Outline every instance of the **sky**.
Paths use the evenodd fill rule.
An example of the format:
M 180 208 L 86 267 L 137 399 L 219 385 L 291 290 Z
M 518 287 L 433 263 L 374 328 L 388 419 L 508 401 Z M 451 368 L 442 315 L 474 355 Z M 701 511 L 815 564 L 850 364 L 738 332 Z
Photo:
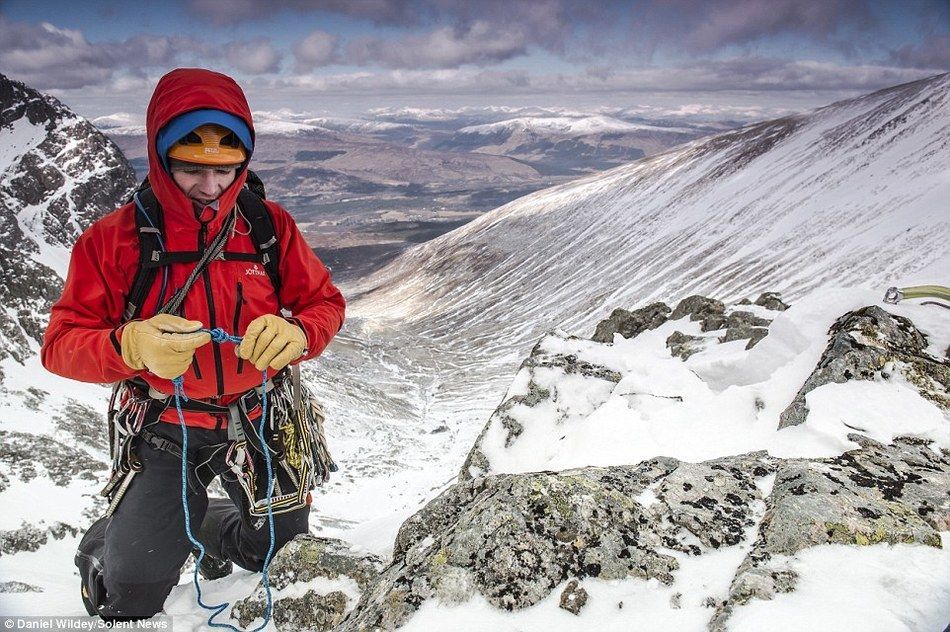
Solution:
M 119 112 L 142 113 L 155 84 L 164 73 L 179 66 L 201 66 L 233 75 L 244 87 L 252 108 L 353 116 L 378 108 L 451 108 L 495 106 L 533 106 L 585 108 L 647 106 L 670 110 L 696 108 L 746 108 L 768 112 L 798 111 L 950 70 L 950 2 L 934 0 L 640 0 L 589 2 L 569 0 L 481 0 L 477 2 L 438 0 L 193 0 L 149 2 L 0 0 L 0 72 L 58 98 L 82 115 L 93 117 Z

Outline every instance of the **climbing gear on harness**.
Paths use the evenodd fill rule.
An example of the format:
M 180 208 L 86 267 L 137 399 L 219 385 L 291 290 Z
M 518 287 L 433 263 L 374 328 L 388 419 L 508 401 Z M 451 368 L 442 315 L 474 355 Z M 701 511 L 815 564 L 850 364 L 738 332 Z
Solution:
M 163 244 L 164 226 L 162 210 L 146 177 L 128 201 L 136 204 L 135 219 L 140 251 L 139 266 L 127 298 L 124 320 L 130 320 L 139 317 L 160 267 L 163 272 L 163 281 L 156 306 L 163 305 L 167 284 L 168 266 L 172 264 L 199 261 L 203 253 L 196 251 L 168 252 Z M 238 211 L 249 224 L 256 253 L 218 251 L 214 256 L 226 260 L 248 261 L 261 264 L 279 297 L 281 285 L 279 271 L 279 245 L 271 216 L 264 203 L 265 191 L 262 180 L 248 169 L 244 188 L 240 191 L 237 203 Z
M 171 314 L 158 314 L 146 320 L 127 323 L 122 333 L 121 346 L 122 358 L 126 365 L 133 369 L 140 370 L 147 367 L 151 372 L 166 379 L 170 379 L 184 373 L 192 361 L 194 350 L 207 343 L 210 339 L 207 334 L 198 331 L 201 325 L 199 321 L 189 321 Z
M 266 515 L 264 469 L 264 452 L 254 430 L 254 422 L 264 397 L 268 398 L 267 432 L 269 451 L 275 462 L 275 483 L 272 504 L 275 514 L 289 512 L 309 504 L 309 493 L 314 487 L 323 485 L 338 468 L 329 453 L 324 432 L 325 412 L 311 391 L 299 382 L 299 372 L 289 380 L 286 371 L 278 374 L 259 387 L 249 390 L 226 406 L 193 399 L 179 403 L 183 410 L 215 414 L 228 418 L 228 440 L 224 447 L 228 476 L 233 476 L 243 492 L 239 509 L 246 525 L 255 529 L 261 526 Z M 154 389 L 138 377 L 115 384 L 108 414 L 112 476 L 100 494 L 111 499 L 107 515 L 112 515 L 134 477 L 143 468 L 135 450 L 142 443 L 177 456 L 181 455 L 181 445 L 152 432 L 149 428 L 175 400 Z M 198 484 L 208 485 L 215 475 L 200 456 L 196 460 Z
M 187 458 L 188 446 L 188 433 L 182 410 L 181 403 L 188 400 L 184 392 L 184 378 L 180 376 L 173 379 L 174 391 L 174 398 L 182 434 L 181 459 L 181 494 L 185 532 L 192 545 L 200 551 L 193 573 L 193 582 L 196 592 L 196 598 L 200 607 L 213 611 L 207 621 L 209 626 L 226 628 L 238 632 L 242 631 L 231 624 L 216 623 L 214 619 L 228 608 L 231 603 L 227 602 L 212 606 L 204 603 L 198 579 L 198 573 L 205 554 L 205 547 L 194 535 L 191 529 L 190 510 L 187 498 L 188 464 Z M 266 389 L 268 378 L 266 370 L 262 374 L 261 418 L 257 430 L 257 437 L 263 449 L 267 475 L 267 484 L 265 490 L 266 515 L 269 528 L 269 545 L 262 568 L 262 582 L 267 596 L 263 623 L 250 632 L 258 632 L 266 627 L 271 618 L 273 602 L 269 581 L 269 568 L 276 541 L 272 497 L 275 479 L 270 450 L 264 433 L 268 415 L 268 401 Z M 215 343 L 229 342 L 240 343 L 242 338 L 229 335 L 221 329 L 205 330 Z
M 902 300 L 908 299 L 925 298 L 935 298 L 943 300 L 950 301 L 950 288 L 938 285 L 925 285 L 921 286 L 914 286 L 902 288 L 890 287 L 886 292 L 884 299 L 884 303 L 896 304 Z M 925 304 L 932 304 L 945 306 L 939 303 L 929 302 Z

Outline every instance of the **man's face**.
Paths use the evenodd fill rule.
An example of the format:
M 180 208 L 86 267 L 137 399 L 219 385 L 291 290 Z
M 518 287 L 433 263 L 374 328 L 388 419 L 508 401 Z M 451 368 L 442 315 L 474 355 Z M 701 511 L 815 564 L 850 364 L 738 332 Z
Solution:
M 217 167 L 203 166 L 196 166 L 172 170 L 172 178 L 179 187 L 188 197 L 202 205 L 208 205 L 221 196 L 227 187 L 235 180 L 237 169 L 232 166 Z

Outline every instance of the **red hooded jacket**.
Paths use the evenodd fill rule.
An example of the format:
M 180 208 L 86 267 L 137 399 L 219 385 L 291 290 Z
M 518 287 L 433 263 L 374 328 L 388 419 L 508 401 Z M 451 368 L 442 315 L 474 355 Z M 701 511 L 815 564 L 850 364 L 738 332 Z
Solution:
M 139 263 L 139 242 L 134 215 L 136 208 L 131 202 L 97 221 L 82 234 L 74 246 L 62 296 L 53 307 L 41 352 L 42 363 L 49 371 L 65 377 L 88 382 L 110 383 L 138 375 L 162 393 L 173 393 L 172 383 L 146 370 L 132 370 L 121 360 L 122 315 Z M 280 314 L 281 307 L 292 311 L 291 320 L 302 328 L 308 340 L 307 353 L 294 363 L 318 356 L 342 326 L 346 301 L 331 281 L 330 274 L 305 241 L 290 214 L 273 201 L 266 201 L 280 243 L 279 268 L 281 287 L 279 298 L 262 266 L 244 261 L 214 260 L 190 289 L 181 308 L 183 318 L 201 321 L 206 328 L 220 327 L 235 335 L 242 335 L 252 319 L 264 314 Z M 220 109 L 244 119 L 253 136 L 253 122 L 243 91 L 229 76 L 202 69 L 177 69 L 164 76 L 156 87 L 147 110 L 149 180 L 163 211 L 167 251 L 200 251 L 217 236 L 247 177 L 243 168 L 218 200 L 218 210 L 209 205 L 198 211 L 165 170 L 155 148 L 158 131 L 176 116 L 197 109 Z M 197 348 L 191 368 L 183 375 L 186 395 L 224 405 L 261 382 L 261 372 L 235 355 L 233 345 L 212 343 Z M 247 224 L 241 216 L 224 249 L 229 252 L 256 253 Z M 171 264 L 166 297 L 183 284 L 196 263 Z M 185 413 L 187 425 L 206 428 L 223 427 L 227 420 L 190 411 Z M 157 275 L 139 318 L 146 319 L 155 315 L 162 274 Z M 162 420 L 179 423 L 173 406 L 163 413 Z

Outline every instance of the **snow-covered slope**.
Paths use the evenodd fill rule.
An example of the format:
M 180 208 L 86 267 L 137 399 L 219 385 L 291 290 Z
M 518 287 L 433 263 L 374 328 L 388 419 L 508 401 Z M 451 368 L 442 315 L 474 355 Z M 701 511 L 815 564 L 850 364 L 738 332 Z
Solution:
M 898 280 L 927 279 L 950 270 L 947 205 L 950 195 L 950 75 L 945 74 L 821 108 L 809 113 L 755 125 L 696 142 L 614 170 L 521 198 L 451 233 L 413 249 L 361 286 L 352 312 L 407 323 L 437 336 L 451 331 L 457 340 L 472 341 L 477 330 L 492 323 L 492 339 L 525 343 L 556 323 L 571 328 L 593 324 L 611 308 L 699 292 L 728 300 L 770 289 L 792 297 L 826 284 L 876 286 Z
M 695 292 L 730 302 L 774 289 L 791 302 L 824 287 L 858 286 L 880 296 L 887 286 L 940 281 L 950 275 L 950 218 L 945 214 L 950 193 L 950 75 L 945 74 L 699 141 L 617 169 L 516 200 L 459 229 L 409 251 L 360 286 L 349 290 L 348 322 L 335 345 L 312 370 L 339 424 L 335 439 L 340 458 L 351 467 L 323 497 L 321 508 L 339 526 L 341 519 L 363 524 L 398 510 L 406 512 L 452 478 L 480 429 L 501 399 L 522 359 L 544 334 L 556 328 L 586 336 L 613 308 L 641 306 L 660 299 L 673 303 Z

